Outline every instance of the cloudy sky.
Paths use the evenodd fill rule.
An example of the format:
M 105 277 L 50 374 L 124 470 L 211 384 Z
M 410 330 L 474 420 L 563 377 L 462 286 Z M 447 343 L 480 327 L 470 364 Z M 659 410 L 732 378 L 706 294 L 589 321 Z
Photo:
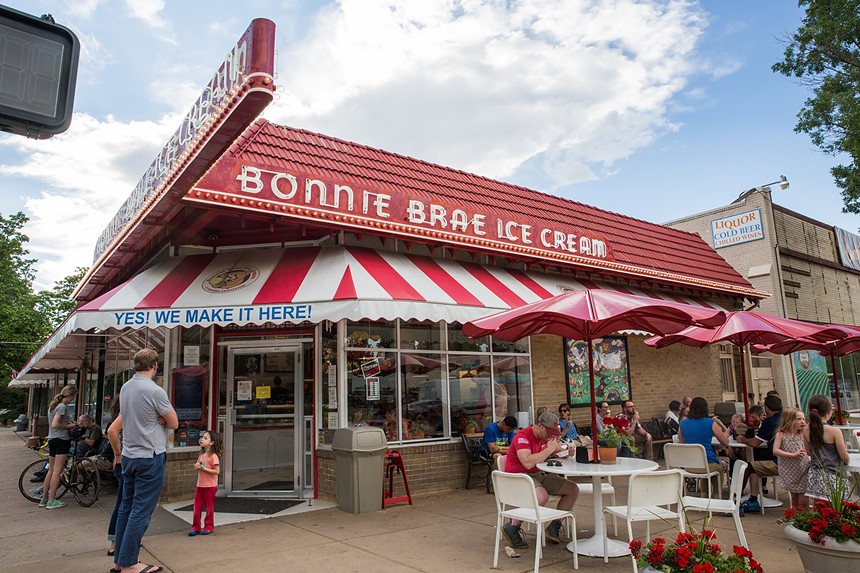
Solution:
M 79 266 L 91 265 L 94 242 L 253 17 L 269 18 L 277 24 L 277 98 L 264 115 L 271 120 L 518 184 L 650 221 L 663 222 L 726 204 L 746 190 L 787 176 L 792 188 L 773 192 L 776 203 L 857 233 L 860 217 L 841 213 L 842 201 L 828 171 L 838 160 L 818 153 L 805 135 L 793 133 L 795 115 L 808 95 L 805 88 L 769 70 L 785 48 L 780 40 L 797 27 L 803 14 L 787 0 L 652 1 L 646 0 L 245 0 L 237 3 L 218 0 L 4 0 L 5 5 L 36 15 L 48 13 L 79 36 L 82 46 L 73 123 L 69 131 L 46 142 L 0 135 L 0 211 L 5 217 L 22 209 L 29 217 L 30 252 L 38 261 L 37 288 L 47 288 Z

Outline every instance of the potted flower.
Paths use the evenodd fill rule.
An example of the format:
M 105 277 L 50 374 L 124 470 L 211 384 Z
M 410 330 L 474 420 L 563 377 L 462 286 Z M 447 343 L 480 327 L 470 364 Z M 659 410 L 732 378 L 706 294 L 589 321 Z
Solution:
M 629 426 L 628 419 L 621 417 L 603 417 L 604 430 L 598 434 L 597 439 L 600 459 L 602 463 L 614 463 L 617 455 L 618 448 L 623 446 L 635 453 L 637 449 L 632 439 L 626 432 Z
M 731 554 L 724 553 L 721 547 L 715 543 L 716 537 L 714 530 L 703 529 L 701 533 L 689 532 L 680 532 L 672 543 L 661 537 L 655 537 L 644 546 L 642 541 L 634 540 L 630 543 L 630 549 L 642 572 L 653 571 L 664 573 L 713 573 L 717 572 L 748 573 L 762 573 L 762 567 L 753 557 L 750 550 L 742 546 L 733 546 Z
M 804 567 L 807 572 L 839 571 L 854 572 L 860 571 L 860 505 L 844 500 L 845 489 L 850 487 L 848 479 L 843 477 L 841 466 L 834 484 L 828 491 L 829 500 L 815 500 L 811 507 L 806 509 L 791 508 L 786 511 L 782 523 L 786 523 L 785 534 L 795 545 Z
M 472 434 L 477 432 L 477 423 L 473 418 L 468 418 L 465 422 L 464 431 L 468 434 Z

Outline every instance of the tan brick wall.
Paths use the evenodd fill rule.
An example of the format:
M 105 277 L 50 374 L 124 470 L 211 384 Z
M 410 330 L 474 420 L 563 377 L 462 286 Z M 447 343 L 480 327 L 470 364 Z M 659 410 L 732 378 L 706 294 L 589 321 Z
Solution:
M 166 482 L 161 495 L 160 502 L 168 502 L 189 499 L 193 499 L 197 481 L 197 471 L 194 467 L 199 452 L 195 450 L 183 450 L 181 451 L 169 451 L 167 455 L 167 475 Z
M 722 400 L 717 346 L 698 349 L 677 345 L 657 350 L 644 345 L 644 336 L 627 336 L 632 396 L 643 419 L 648 420 L 653 417 L 662 418 L 671 400 L 680 398 L 685 395 L 705 397 L 711 405 Z M 564 383 L 564 361 L 561 338 L 554 336 L 544 335 L 532 337 L 532 348 L 535 406 L 547 406 L 555 413 L 559 404 L 567 399 Z M 577 425 L 590 426 L 590 408 L 578 407 L 573 409 L 573 418 Z
M 404 446 L 396 448 L 402 456 L 412 495 L 420 495 L 460 488 L 464 486 L 466 474 L 466 457 L 463 442 L 459 440 L 431 445 L 413 446 Z M 337 493 L 337 463 L 334 452 L 330 450 L 317 450 L 318 466 L 318 498 L 336 501 Z M 393 496 L 405 495 L 404 482 L 400 474 L 395 472 L 393 482 Z M 474 477 L 471 486 L 478 491 L 484 491 L 484 484 Z

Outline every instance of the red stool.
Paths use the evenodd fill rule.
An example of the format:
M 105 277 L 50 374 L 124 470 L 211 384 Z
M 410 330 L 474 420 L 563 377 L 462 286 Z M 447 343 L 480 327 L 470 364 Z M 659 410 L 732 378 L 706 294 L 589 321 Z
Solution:
M 412 506 L 412 499 L 405 468 L 402 457 L 398 450 L 391 450 L 386 452 L 384 457 L 385 463 L 385 472 L 383 478 L 383 508 L 395 503 L 408 502 Z M 393 481 L 395 470 L 402 476 L 406 493 L 406 496 L 393 496 Z M 386 490 L 385 483 L 386 477 L 388 480 L 388 485 Z

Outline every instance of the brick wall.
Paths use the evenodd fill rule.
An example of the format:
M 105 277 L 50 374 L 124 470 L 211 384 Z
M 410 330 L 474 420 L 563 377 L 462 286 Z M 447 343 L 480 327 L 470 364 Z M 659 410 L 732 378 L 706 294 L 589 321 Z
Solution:
M 643 420 L 648 420 L 655 416 L 661 419 L 668 408 L 668 403 L 685 395 L 705 397 L 711 406 L 721 400 L 721 382 L 717 346 L 700 349 L 677 345 L 657 350 L 644 345 L 644 336 L 627 336 L 632 396 Z M 556 413 L 559 403 L 566 401 L 564 362 L 561 338 L 549 335 L 532 337 L 532 351 L 535 407 L 546 406 Z M 577 406 L 573 411 L 573 419 L 578 426 L 590 426 L 590 408 Z
M 412 495 L 420 495 L 460 488 L 464 486 L 466 474 L 466 457 L 462 440 L 418 446 L 403 446 L 396 448 L 402 456 Z M 336 501 L 337 491 L 337 463 L 334 452 L 330 450 L 317 450 L 318 468 L 318 498 Z M 394 496 L 405 495 L 403 480 L 400 475 L 395 473 L 393 482 Z M 484 491 L 484 485 L 477 479 L 472 479 L 472 487 L 479 491 Z
M 167 452 L 167 479 L 160 498 L 161 503 L 189 499 L 193 499 L 197 481 L 197 470 L 193 467 L 200 451 L 195 450 L 172 450 Z

